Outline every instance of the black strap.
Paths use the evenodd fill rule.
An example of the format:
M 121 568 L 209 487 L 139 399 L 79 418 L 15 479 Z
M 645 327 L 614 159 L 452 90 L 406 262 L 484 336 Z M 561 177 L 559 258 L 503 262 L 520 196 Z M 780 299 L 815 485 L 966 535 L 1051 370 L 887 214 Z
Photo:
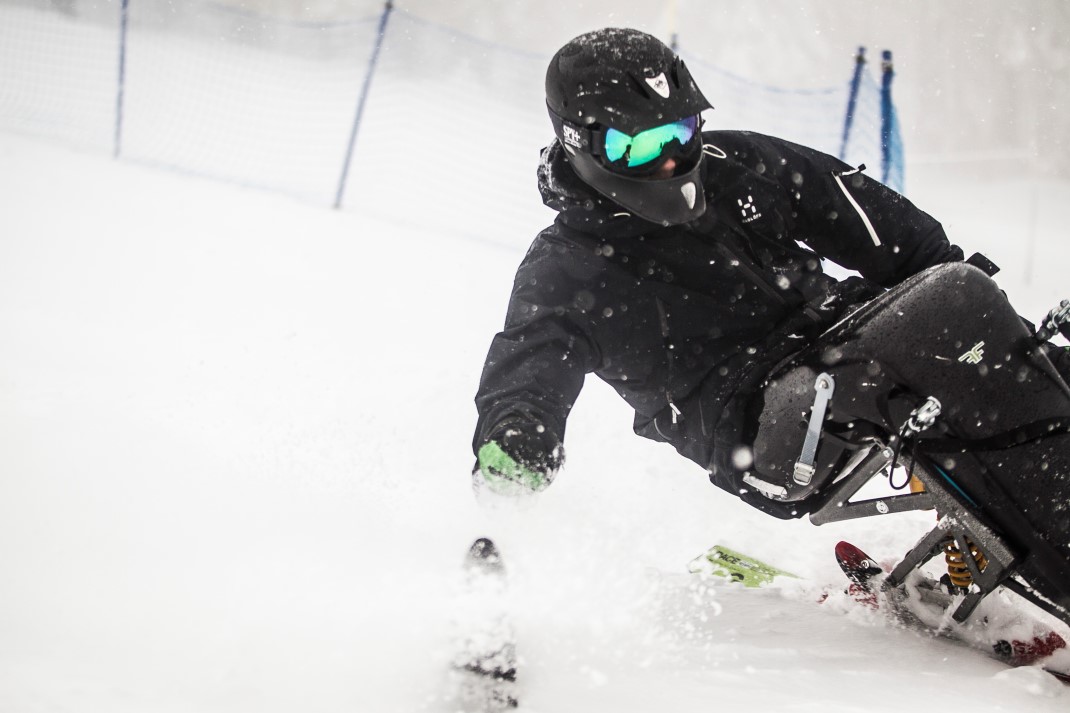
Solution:
M 1055 417 L 1037 421 L 990 437 L 978 439 L 959 439 L 951 438 L 929 439 L 919 439 L 918 448 L 926 453 L 934 454 L 960 452 L 1003 450 L 1054 435 L 1070 433 L 1070 417 Z
M 1000 271 L 1000 267 L 993 262 L 986 256 L 980 253 L 975 253 L 964 262 L 982 270 L 987 275 L 991 277 Z

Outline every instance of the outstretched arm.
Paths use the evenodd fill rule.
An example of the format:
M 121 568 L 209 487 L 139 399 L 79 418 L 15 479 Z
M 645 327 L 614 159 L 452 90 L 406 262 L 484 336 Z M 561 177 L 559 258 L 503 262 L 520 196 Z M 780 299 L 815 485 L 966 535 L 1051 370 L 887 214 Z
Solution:
M 478 461 L 477 482 L 499 492 L 535 492 L 548 486 L 563 461 L 563 441 L 567 417 L 583 385 L 585 375 L 598 362 L 581 318 L 571 303 L 575 295 L 565 271 L 557 269 L 554 250 L 537 242 L 518 271 L 509 305 L 505 327 L 492 341 L 475 401 L 479 414 L 473 445 Z

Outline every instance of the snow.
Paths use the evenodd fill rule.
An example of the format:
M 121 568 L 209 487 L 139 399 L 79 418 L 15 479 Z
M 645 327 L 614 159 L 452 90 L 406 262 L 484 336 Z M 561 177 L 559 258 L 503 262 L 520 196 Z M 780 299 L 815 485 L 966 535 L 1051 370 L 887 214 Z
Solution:
M 820 585 L 842 582 L 831 552 L 838 539 L 853 540 L 883 562 L 903 554 L 931 525 L 931 514 L 915 513 L 822 527 L 769 519 L 708 484 L 704 473 L 663 446 L 630 435 L 630 414 L 612 391 L 591 378 L 569 422 L 567 469 L 538 501 L 483 510 L 470 494 L 472 401 L 489 338 L 499 328 L 513 273 L 531 235 L 493 242 L 447 222 L 434 230 L 389 206 L 336 212 L 272 194 L 120 162 L 15 135 L 0 138 L 0 397 L 0 711 L 441 711 L 459 564 L 473 537 L 495 537 L 510 569 L 510 601 L 522 655 L 521 710 L 536 712 L 747 709 L 832 712 L 897 711 L 920 700 L 931 709 L 1066 711 L 1070 691 L 1034 669 L 1010 670 L 962 646 L 899 629 L 860 610 L 816 601 Z M 1023 314 L 1037 319 L 1062 296 L 1069 248 L 1063 238 L 1070 184 L 1015 175 L 1002 179 L 941 165 L 910 170 L 911 198 L 941 219 L 955 240 L 1004 266 L 999 281 Z M 808 578 L 770 591 L 744 590 L 686 575 L 686 563 L 717 542 Z M 456 207 L 426 190 L 416 198 L 427 215 L 455 215 Z M 414 180 L 410 168 L 383 163 L 379 181 Z
M 1068 693 L 1027 672 L 1014 672 L 961 647 L 818 606 L 807 589 L 755 592 L 704 583 L 686 574 L 686 562 L 718 541 L 820 582 L 839 582 L 831 547 L 840 537 L 858 541 L 882 559 L 903 554 L 930 522 L 925 514 L 820 527 L 768 519 L 707 484 L 703 473 L 660 446 L 630 436 L 628 414 L 610 390 L 591 380 L 570 422 L 568 467 L 547 494 L 520 511 L 479 510 L 469 492 L 471 402 L 489 336 L 498 328 L 511 271 L 522 253 L 288 201 L 269 194 L 192 179 L 3 135 L 0 191 L 11 198 L 3 214 L 0 268 L 0 428 L 0 561 L 0 708 L 12 710 L 435 710 L 450 645 L 450 594 L 465 547 L 478 534 L 496 537 L 510 565 L 512 602 L 524 665 L 521 691 L 527 711 L 706 709 L 713 703 L 790 710 L 896 710 L 902 702 L 882 692 L 906 685 L 935 706 L 967 702 L 987 710 L 1065 710 Z

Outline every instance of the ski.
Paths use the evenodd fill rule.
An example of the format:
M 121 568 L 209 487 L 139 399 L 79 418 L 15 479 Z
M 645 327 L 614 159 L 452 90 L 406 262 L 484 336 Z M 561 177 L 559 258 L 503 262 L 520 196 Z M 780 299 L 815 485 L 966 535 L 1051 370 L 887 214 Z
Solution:
M 836 590 L 842 591 L 849 606 L 862 606 L 878 612 L 895 624 L 961 643 L 1009 666 L 1037 666 L 1064 683 L 1070 683 L 1070 633 L 1060 633 L 1061 623 L 1049 623 L 995 593 L 984 600 L 966 623 L 955 622 L 950 615 L 964 594 L 920 571 L 913 572 L 904 584 L 895 588 L 882 587 L 888 573 L 879 564 L 859 548 L 847 542 L 840 542 L 835 549 L 836 560 L 848 581 L 844 587 L 822 586 L 817 601 L 823 603 L 837 598 Z M 781 582 L 786 578 L 802 579 L 796 575 L 722 545 L 716 545 L 689 563 L 689 571 L 719 578 L 747 588 L 767 588 Z
M 1050 625 L 993 596 L 985 600 L 970 619 L 960 624 L 947 615 L 967 592 L 952 585 L 946 576 L 942 582 L 916 570 L 900 587 L 886 588 L 882 586 L 887 574 L 881 566 L 855 545 L 842 541 L 834 548 L 837 561 L 849 581 L 847 596 L 858 603 L 889 614 L 894 620 L 906 626 L 960 642 L 1012 667 L 1037 665 L 1063 682 L 1070 683 L 1070 650 L 1064 637 Z
M 458 602 L 456 624 L 457 630 L 455 654 L 450 665 L 450 701 L 453 706 L 451 710 L 466 713 L 499 713 L 517 708 L 519 704 L 516 691 L 517 663 L 515 637 L 506 608 L 506 571 L 499 550 L 489 538 L 479 538 L 471 546 L 465 558 L 461 596 Z
M 797 576 L 734 550 L 718 544 L 689 563 L 688 568 L 692 574 L 701 573 L 706 575 L 724 578 L 751 588 L 757 588 L 772 582 L 778 577 L 798 578 Z

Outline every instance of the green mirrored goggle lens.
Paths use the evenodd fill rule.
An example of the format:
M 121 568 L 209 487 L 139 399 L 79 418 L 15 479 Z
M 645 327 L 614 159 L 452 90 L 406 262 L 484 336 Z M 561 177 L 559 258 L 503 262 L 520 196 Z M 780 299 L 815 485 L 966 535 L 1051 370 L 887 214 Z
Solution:
M 616 162 L 627 156 L 627 167 L 640 166 L 654 160 L 660 156 L 665 146 L 675 140 L 682 145 L 687 144 L 695 134 L 698 126 L 698 117 L 696 116 L 649 129 L 641 132 L 634 137 L 612 128 L 606 130 L 604 148 L 606 158 L 611 162 Z

